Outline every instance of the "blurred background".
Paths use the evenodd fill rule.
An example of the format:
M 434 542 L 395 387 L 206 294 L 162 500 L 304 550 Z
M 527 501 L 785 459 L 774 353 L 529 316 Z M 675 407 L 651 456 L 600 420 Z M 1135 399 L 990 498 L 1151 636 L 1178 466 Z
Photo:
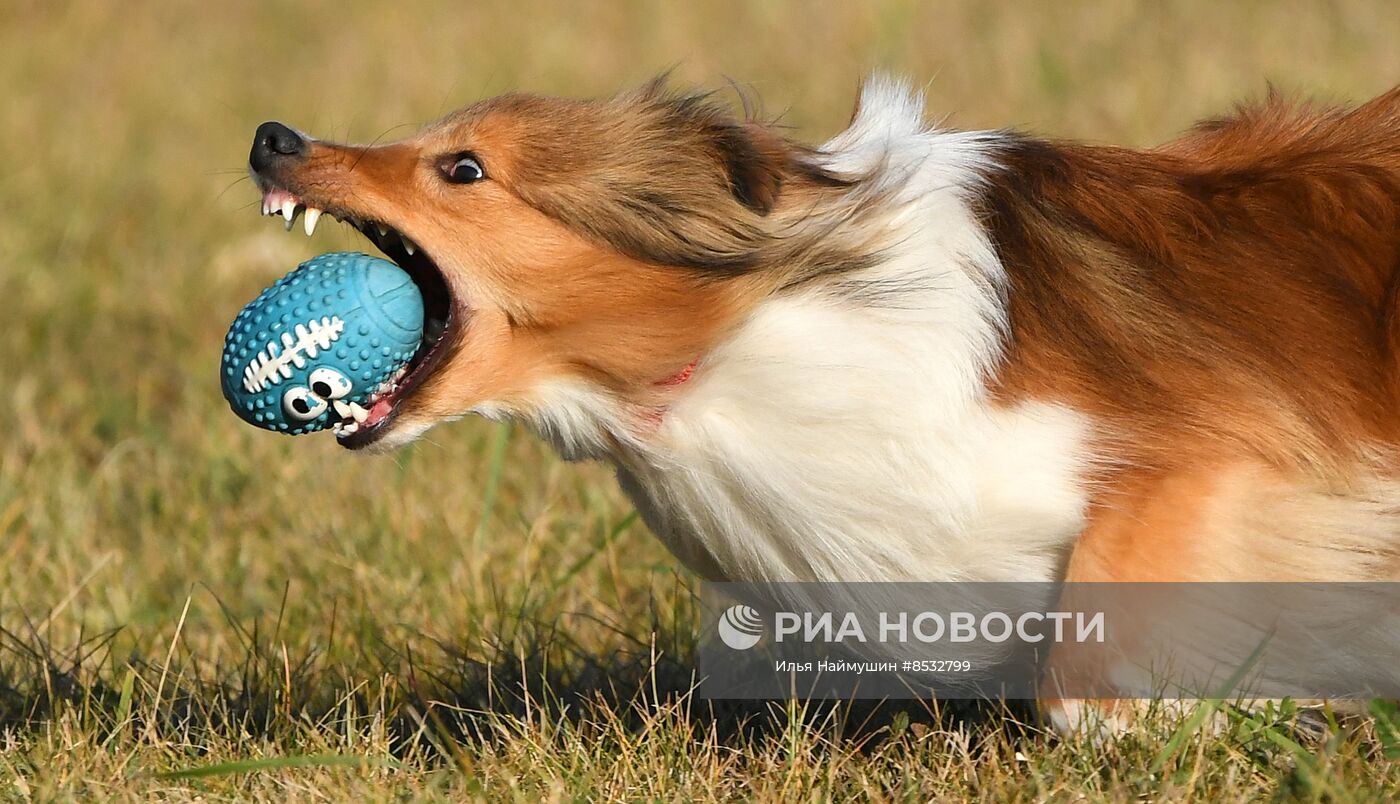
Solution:
M 315 253 L 368 247 L 346 228 L 327 220 L 311 240 L 258 215 L 257 195 L 244 173 L 255 125 L 278 119 L 327 139 L 394 139 L 476 98 L 513 90 L 588 96 L 613 93 L 673 67 L 677 83 L 722 88 L 729 79 L 752 88 L 802 138 L 821 141 L 847 120 L 861 76 L 878 69 L 904 74 L 926 89 L 930 113 L 951 127 L 1021 127 L 1039 133 L 1146 147 L 1276 85 L 1286 91 L 1333 101 L 1362 101 L 1400 81 L 1400 9 L 1390 0 L 1235 2 L 604 2 L 188 2 L 130 3 L 5 0 L 0 18 L 0 377 L 0 626 L 62 648 L 121 626 L 113 655 L 164 656 L 180 630 L 178 654 L 216 666 L 245 650 L 235 624 L 272 626 L 293 651 L 314 644 L 353 667 L 365 643 L 473 645 L 492 637 L 504 611 L 563 622 L 583 645 L 644 644 L 657 614 L 685 592 L 686 575 L 635 519 L 604 466 L 563 464 L 526 434 L 471 419 L 439 428 L 426 441 L 390 458 L 352 457 L 326 437 L 290 439 L 250 428 L 228 413 L 215 377 L 224 328 L 242 305 L 272 280 Z

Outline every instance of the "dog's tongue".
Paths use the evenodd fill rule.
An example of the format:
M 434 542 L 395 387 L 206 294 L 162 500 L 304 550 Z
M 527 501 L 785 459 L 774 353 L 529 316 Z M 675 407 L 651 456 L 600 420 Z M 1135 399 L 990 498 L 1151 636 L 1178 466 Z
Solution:
M 392 409 L 392 403 L 387 400 L 378 400 L 370 408 L 364 426 L 373 426 L 388 416 Z

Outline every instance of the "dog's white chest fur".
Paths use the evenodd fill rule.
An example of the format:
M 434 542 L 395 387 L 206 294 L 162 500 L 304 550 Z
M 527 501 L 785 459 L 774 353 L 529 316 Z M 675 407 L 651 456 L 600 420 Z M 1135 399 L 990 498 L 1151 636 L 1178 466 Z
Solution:
M 748 352 L 733 365 L 713 365 L 697 375 L 683 402 L 670 411 L 652 448 L 622 457 L 618 476 L 648 524 L 687 565 L 708 578 L 736 580 L 1047 580 L 1057 576 L 1072 540 L 1082 527 L 1085 496 L 1082 486 L 1084 422 L 1070 410 L 1045 404 L 998 410 L 983 402 L 967 368 L 951 365 L 906 343 L 886 342 L 897 333 L 853 325 L 840 310 L 798 305 L 768 311 L 749 328 L 753 343 L 730 345 Z M 783 364 L 770 349 L 799 348 L 803 360 Z
M 660 428 L 643 439 L 626 437 L 625 412 L 574 387 L 541 389 L 534 425 L 567 454 L 608 454 L 648 524 L 685 563 L 706 576 L 736 580 L 1045 580 L 1056 576 L 1084 519 L 1088 421 L 1070 409 L 1044 404 L 1007 408 L 992 405 L 985 388 L 999 361 L 1007 332 L 1005 273 L 972 206 L 980 182 L 993 165 L 996 134 L 926 131 L 919 100 L 903 85 L 878 79 L 867 86 L 852 126 L 822 147 L 821 156 L 835 172 L 875 177 L 889 213 L 845 235 L 880 244 L 876 266 L 765 300 L 735 333 L 704 359 L 666 412 Z
M 896 199 L 882 262 L 843 288 L 826 287 L 765 302 L 736 335 L 706 359 L 648 446 L 619 455 L 619 477 L 650 525 L 684 561 L 705 575 L 736 580 L 1037 580 L 1055 578 L 1084 519 L 1087 421 L 1069 409 L 1044 404 L 998 409 L 986 398 L 986 378 L 995 371 L 1006 331 L 1005 274 L 969 203 L 992 160 L 986 156 L 995 136 L 925 131 L 918 99 L 900 84 L 878 80 L 867 87 L 853 125 L 822 148 L 833 169 L 882 175 Z

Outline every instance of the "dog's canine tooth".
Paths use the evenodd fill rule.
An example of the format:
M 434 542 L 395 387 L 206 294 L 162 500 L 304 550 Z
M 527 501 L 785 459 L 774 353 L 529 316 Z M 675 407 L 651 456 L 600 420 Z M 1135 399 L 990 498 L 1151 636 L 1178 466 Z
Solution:
M 333 400 L 332 405 L 336 414 L 344 420 L 352 419 L 352 411 L 351 404 L 347 403 L 342 400 Z
M 375 222 L 375 226 L 378 231 L 381 238 L 387 237 L 389 230 L 384 224 L 379 222 Z
M 287 197 L 282 201 L 280 211 L 286 222 L 290 224 L 293 220 L 297 204 L 291 197 Z
M 400 234 L 400 239 L 407 254 L 411 256 L 415 254 L 416 247 L 411 240 Z
M 349 405 L 351 412 L 356 423 L 363 423 L 368 417 L 369 411 L 357 403 L 351 402 Z
M 313 233 L 322 212 L 321 210 L 313 207 L 307 207 L 305 213 L 303 221 L 305 233 L 309 238 Z

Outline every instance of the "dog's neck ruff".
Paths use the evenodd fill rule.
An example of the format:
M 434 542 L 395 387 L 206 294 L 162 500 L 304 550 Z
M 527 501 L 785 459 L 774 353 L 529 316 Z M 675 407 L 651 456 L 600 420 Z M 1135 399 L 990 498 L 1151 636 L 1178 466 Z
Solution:
M 606 457 L 617 466 L 620 481 L 648 524 L 685 563 L 706 577 L 734 580 L 1049 580 L 1083 521 L 1084 421 L 1074 412 L 1050 404 L 998 409 L 984 388 L 1000 357 L 1006 327 L 1005 274 L 973 207 L 984 174 L 993 168 L 997 134 L 926 131 L 920 103 L 904 85 L 878 80 L 867 86 L 854 124 L 819 151 L 833 171 L 877 182 L 884 213 L 850 234 L 854 242 L 882 242 L 875 266 L 765 299 L 732 335 L 704 357 L 703 371 L 688 368 L 663 383 L 677 387 L 661 417 L 638 417 L 617 401 L 573 384 L 543 388 L 531 423 L 567 457 Z

